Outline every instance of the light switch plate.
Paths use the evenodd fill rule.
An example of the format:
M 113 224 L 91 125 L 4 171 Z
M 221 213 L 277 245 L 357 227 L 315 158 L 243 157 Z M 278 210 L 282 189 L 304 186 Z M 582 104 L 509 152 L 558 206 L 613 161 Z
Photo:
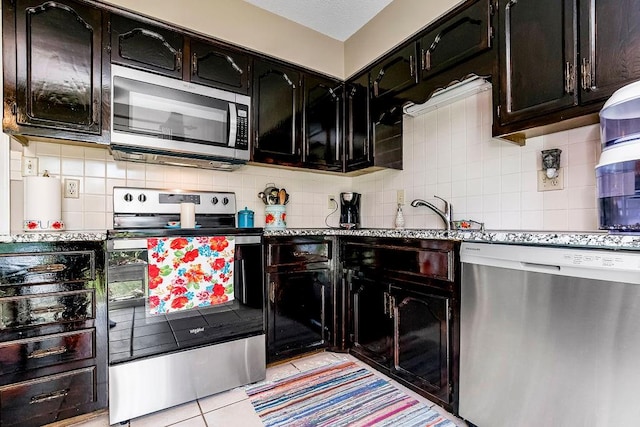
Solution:
M 38 158 L 32 157 L 22 156 L 22 176 L 38 176 Z
M 564 175 L 564 170 L 561 168 L 559 168 L 557 177 L 549 179 L 546 175 L 546 171 L 538 171 L 538 183 L 537 187 L 539 192 L 544 191 L 562 190 L 564 187 L 563 177 Z

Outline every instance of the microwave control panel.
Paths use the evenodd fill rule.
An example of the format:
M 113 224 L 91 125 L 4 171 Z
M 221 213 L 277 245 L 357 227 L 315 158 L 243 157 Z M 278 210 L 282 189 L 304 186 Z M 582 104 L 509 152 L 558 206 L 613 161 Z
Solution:
M 237 133 L 235 149 L 248 150 L 248 128 L 249 124 L 248 109 L 246 106 L 237 105 Z

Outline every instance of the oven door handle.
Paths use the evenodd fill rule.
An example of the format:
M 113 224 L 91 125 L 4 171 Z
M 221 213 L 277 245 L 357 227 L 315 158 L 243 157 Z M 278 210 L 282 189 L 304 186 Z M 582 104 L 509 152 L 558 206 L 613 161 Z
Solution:
M 147 249 L 147 239 L 116 239 L 108 241 L 108 248 L 111 250 L 138 249 Z

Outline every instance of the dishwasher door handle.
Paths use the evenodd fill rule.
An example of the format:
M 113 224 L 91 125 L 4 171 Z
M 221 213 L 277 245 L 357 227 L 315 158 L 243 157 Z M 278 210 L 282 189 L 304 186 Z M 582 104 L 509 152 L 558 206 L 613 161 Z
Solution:
M 539 271 L 550 272 L 557 272 L 561 270 L 561 267 L 557 265 L 547 264 L 536 263 L 526 262 L 521 262 L 522 267 L 526 269 L 531 269 Z

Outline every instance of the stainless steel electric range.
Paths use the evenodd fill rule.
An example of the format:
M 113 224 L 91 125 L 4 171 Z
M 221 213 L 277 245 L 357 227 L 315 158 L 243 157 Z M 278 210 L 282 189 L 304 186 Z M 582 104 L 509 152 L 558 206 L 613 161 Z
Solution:
M 240 229 L 235 227 L 236 200 L 233 192 L 207 192 L 116 187 L 113 194 L 114 228 L 108 232 L 108 258 L 107 281 L 109 325 L 109 415 L 111 424 L 120 422 L 265 378 L 265 322 L 263 290 L 263 259 L 261 229 Z M 180 220 L 181 203 L 195 203 L 196 228 L 184 229 L 173 223 Z M 204 265 L 220 268 L 213 273 L 200 272 L 201 265 L 196 263 L 195 274 L 182 263 L 200 259 Z M 171 281 L 158 298 L 156 278 L 162 276 Z M 171 250 L 173 265 L 165 259 Z M 157 247 L 164 249 L 163 256 L 158 256 Z M 229 257 L 225 267 L 224 256 Z

